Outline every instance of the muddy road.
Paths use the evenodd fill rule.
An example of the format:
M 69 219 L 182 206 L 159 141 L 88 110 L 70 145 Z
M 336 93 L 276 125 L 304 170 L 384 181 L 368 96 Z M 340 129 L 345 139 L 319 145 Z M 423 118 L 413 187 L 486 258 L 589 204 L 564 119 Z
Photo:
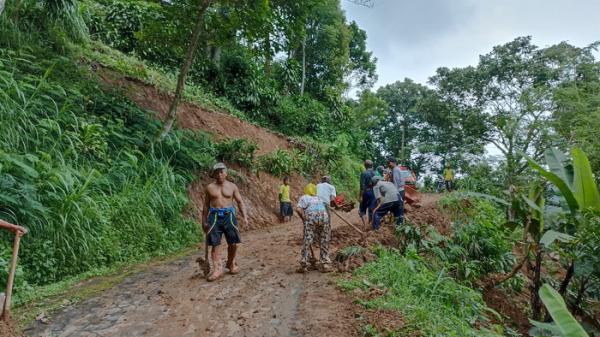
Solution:
M 67 307 L 49 317 L 47 323 L 35 322 L 24 332 L 29 336 L 171 336 L 175 337 L 194 336 L 210 337 L 225 336 L 266 337 L 275 336 L 357 336 L 357 325 L 354 306 L 349 298 L 336 288 L 336 274 L 324 274 L 314 271 L 307 274 L 295 274 L 298 264 L 302 231 L 300 220 L 296 217 L 288 224 L 242 233 L 243 243 L 239 250 L 239 264 L 242 269 L 239 275 L 226 275 L 223 279 L 210 283 L 200 276 L 195 259 L 202 251 L 165 264 L 161 264 L 127 278 L 123 282 L 100 295 Z M 334 216 L 333 221 L 334 233 L 344 225 Z M 358 215 L 354 211 L 346 216 L 354 223 L 358 223 Z

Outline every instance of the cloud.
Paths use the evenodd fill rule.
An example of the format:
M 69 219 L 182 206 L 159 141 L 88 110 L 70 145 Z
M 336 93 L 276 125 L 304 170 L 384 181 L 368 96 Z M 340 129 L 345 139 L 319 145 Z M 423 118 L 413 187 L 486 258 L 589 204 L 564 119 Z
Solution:
M 542 48 L 565 40 L 579 46 L 585 46 L 600 38 L 597 21 L 597 15 L 600 11 L 600 0 L 485 0 L 374 0 L 375 4 L 374 8 L 366 8 L 342 1 L 343 8 L 346 10 L 348 19 L 357 21 L 360 27 L 366 30 L 368 36 L 367 45 L 378 59 L 379 86 L 409 77 L 424 84 L 439 66 L 458 67 L 476 64 L 479 55 L 489 52 L 493 46 L 510 41 L 519 36 L 532 35 L 534 42 Z

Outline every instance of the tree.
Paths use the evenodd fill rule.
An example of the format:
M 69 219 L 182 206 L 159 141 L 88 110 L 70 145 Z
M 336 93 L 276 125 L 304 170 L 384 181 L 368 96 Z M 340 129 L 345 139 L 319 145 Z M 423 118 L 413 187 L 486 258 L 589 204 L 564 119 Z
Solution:
M 375 136 L 381 152 L 388 155 L 393 155 L 398 157 L 402 160 L 407 160 L 411 158 L 412 151 L 417 145 L 418 134 L 422 127 L 422 117 L 420 112 L 417 108 L 420 100 L 431 91 L 430 89 L 409 79 L 401 81 L 381 87 L 377 90 L 377 96 L 388 104 L 389 109 L 387 114 L 379 126 L 380 129 Z
M 356 86 L 362 89 L 371 88 L 377 79 L 376 68 L 376 63 L 377 59 L 373 57 L 373 53 L 368 51 L 367 52 L 366 44 L 367 36 L 365 31 L 359 28 L 356 22 L 352 21 L 348 26 L 350 32 L 349 55 L 350 60 L 349 69 L 350 74 L 349 77 L 350 86 Z
M 491 143 L 501 152 L 505 159 L 505 179 L 507 185 L 516 184 L 516 178 L 528 167 L 522 156 L 523 152 L 538 159 L 551 140 L 550 123 L 551 112 L 554 107 L 551 91 L 557 82 L 543 55 L 537 47 L 532 44 L 530 37 L 520 37 L 506 44 L 494 47 L 491 53 L 480 56 L 479 64 L 475 67 L 470 67 L 453 69 L 439 68 L 436 73 L 430 80 L 444 99 L 460 103 L 462 109 L 469 110 L 483 118 L 486 124 L 485 140 Z
M 187 75 L 194 60 L 197 49 L 201 31 L 203 27 L 205 12 L 214 0 L 202 0 L 199 6 L 197 13 L 196 24 L 193 31 L 186 55 L 181 67 L 176 88 L 172 102 L 169 108 L 164 126 L 159 136 L 159 139 L 163 139 L 170 131 L 177 117 L 177 107 L 183 95 L 184 88 Z

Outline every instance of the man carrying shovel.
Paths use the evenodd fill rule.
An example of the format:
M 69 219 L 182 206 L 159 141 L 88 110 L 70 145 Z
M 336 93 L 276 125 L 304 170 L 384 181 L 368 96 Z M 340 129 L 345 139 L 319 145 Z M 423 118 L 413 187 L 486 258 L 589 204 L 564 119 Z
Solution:
M 237 244 L 241 243 L 240 235 L 236 217 L 236 211 L 233 205 L 233 200 L 236 201 L 246 227 L 248 224 L 246 209 L 238 188 L 235 184 L 226 180 L 227 174 L 227 167 L 222 163 L 218 163 L 213 167 L 212 176 L 216 181 L 206 186 L 205 190 L 206 192 L 203 213 L 203 227 L 206 237 L 206 245 L 212 247 L 211 254 L 212 266 L 212 270 L 210 274 L 207 278 L 208 281 L 214 281 L 222 277 L 224 273 L 223 267 L 221 263 L 221 252 L 220 245 L 224 233 L 228 246 L 228 251 L 226 267 L 231 275 L 240 272 L 235 260 L 237 248 Z

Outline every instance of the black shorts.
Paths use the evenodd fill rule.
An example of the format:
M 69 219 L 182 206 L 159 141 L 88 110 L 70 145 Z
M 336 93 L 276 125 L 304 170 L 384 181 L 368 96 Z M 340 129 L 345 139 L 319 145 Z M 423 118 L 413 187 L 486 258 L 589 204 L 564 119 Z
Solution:
M 290 216 L 290 218 L 293 214 L 293 210 L 291 202 L 285 202 L 281 201 L 280 204 L 280 215 L 283 217 Z
M 234 209 L 210 209 L 207 221 L 209 228 L 209 232 L 207 235 L 207 244 L 210 246 L 217 246 L 221 244 L 223 233 L 225 236 L 227 244 L 236 244 L 241 243 L 241 240 L 239 230 L 237 226 L 237 221 Z

